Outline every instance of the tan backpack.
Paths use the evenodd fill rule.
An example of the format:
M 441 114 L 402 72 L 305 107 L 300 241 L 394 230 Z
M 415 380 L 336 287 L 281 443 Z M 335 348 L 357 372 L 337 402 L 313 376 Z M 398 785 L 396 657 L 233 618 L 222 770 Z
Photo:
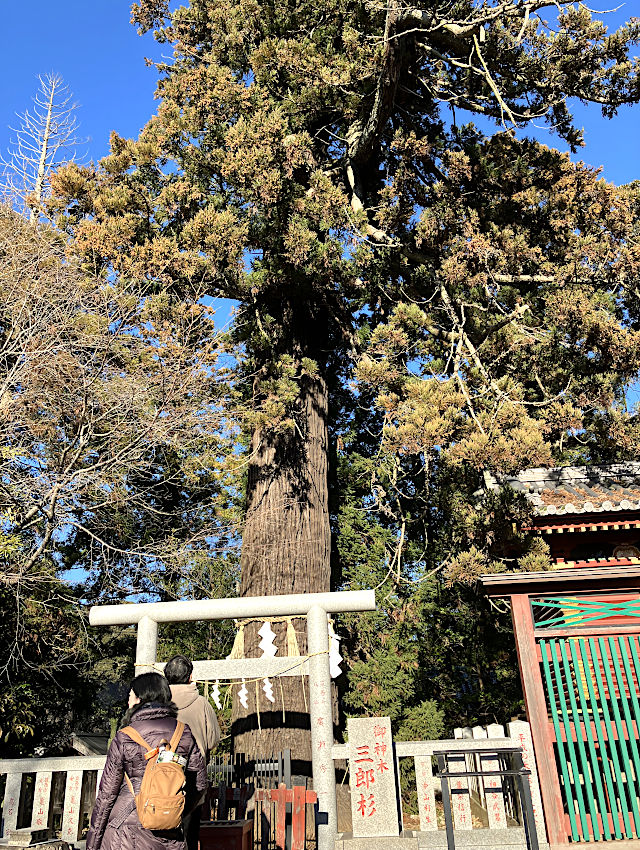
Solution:
M 120 730 L 134 741 L 144 747 L 147 751 L 145 755 L 147 762 L 141 784 L 139 794 L 135 795 L 131 780 L 125 772 L 125 778 L 130 790 L 134 797 L 140 822 L 143 828 L 151 830 L 172 830 L 180 826 L 185 803 L 185 773 L 186 759 L 177 755 L 176 750 L 185 728 L 183 723 L 178 722 L 170 743 L 163 750 L 161 745 L 153 749 L 131 725 Z

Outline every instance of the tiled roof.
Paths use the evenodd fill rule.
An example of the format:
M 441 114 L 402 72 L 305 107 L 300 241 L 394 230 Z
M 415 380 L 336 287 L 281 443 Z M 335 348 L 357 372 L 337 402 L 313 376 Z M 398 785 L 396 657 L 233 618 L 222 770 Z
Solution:
M 489 472 L 484 473 L 485 485 L 488 489 L 497 490 L 503 485 L 507 484 L 517 491 L 522 492 L 535 507 L 536 516 L 603 513 L 640 510 L 640 462 L 623 463 L 598 466 L 535 468 L 524 470 L 514 476 L 495 476 Z

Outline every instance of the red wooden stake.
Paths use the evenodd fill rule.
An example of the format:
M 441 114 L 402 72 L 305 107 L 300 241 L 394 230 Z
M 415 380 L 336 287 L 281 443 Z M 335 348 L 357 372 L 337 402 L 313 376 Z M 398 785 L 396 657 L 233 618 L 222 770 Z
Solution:
M 291 850 L 304 850 L 305 845 L 306 831 L 306 789 L 301 786 L 294 786 L 293 791 L 292 820 L 292 846 Z
M 306 805 L 317 803 L 317 792 L 309 791 L 303 786 L 295 786 L 292 790 L 287 788 L 285 784 L 280 784 L 278 789 L 259 789 L 256 793 L 256 800 L 266 803 L 270 801 L 275 803 L 276 829 L 276 843 L 278 850 L 285 850 L 286 810 L 287 803 L 292 803 L 292 850 L 304 850 L 306 839 Z
M 277 789 L 273 790 L 271 794 L 272 798 L 276 803 L 276 845 L 281 850 L 285 850 L 286 813 L 286 807 L 287 789 L 285 784 L 281 783 Z

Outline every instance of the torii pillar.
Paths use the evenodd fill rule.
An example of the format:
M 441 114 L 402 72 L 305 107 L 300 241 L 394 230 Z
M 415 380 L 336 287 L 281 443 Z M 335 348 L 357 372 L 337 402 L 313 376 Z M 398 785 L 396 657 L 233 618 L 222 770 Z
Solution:
M 337 829 L 337 810 L 335 788 L 335 774 L 332 755 L 333 729 L 328 634 L 328 614 L 376 610 L 374 590 L 355 591 L 149 603 L 130 603 L 115 605 L 95 606 L 90 609 L 89 621 L 92 626 L 137 625 L 136 673 L 162 669 L 157 663 L 158 623 L 288 616 L 306 617 L 308 656 L 300 656 L 300 664 L 291 669 L 293 659 L 286 657 L 194 661 L 194 678 L 223 680 L 309 674 L 313 784 L 318 796 L 318 850 L 333 850 Z

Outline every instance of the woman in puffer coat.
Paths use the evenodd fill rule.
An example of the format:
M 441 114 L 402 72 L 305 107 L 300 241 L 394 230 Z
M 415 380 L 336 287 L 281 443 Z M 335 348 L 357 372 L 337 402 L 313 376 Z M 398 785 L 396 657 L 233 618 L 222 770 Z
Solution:
M 139 792 L 146 765 L 144 749 L 120 730 L 114 738 L 109 749 L 92 816 L 86 843 L 86 850 L 186 850 L 182 827 L 169 831 L 150 831 L 141 826 L 135 806 L 135 800 L 125 780 L 125 772 L 131 780 L 135 793 Z M 170 740 L 176 727 L 176 708 L 171 701 L 171 692 L 165 677 L 153 672 L 139 675 L 132 681 L 128 708 L 122 726 L 132 725 L 152 748 Z M 188 760 L 185 770 L 186 784 L 185 813 L 201 802 L 207 783 L 205 763 L 189 727 L 186 725 L 176 751 Z

